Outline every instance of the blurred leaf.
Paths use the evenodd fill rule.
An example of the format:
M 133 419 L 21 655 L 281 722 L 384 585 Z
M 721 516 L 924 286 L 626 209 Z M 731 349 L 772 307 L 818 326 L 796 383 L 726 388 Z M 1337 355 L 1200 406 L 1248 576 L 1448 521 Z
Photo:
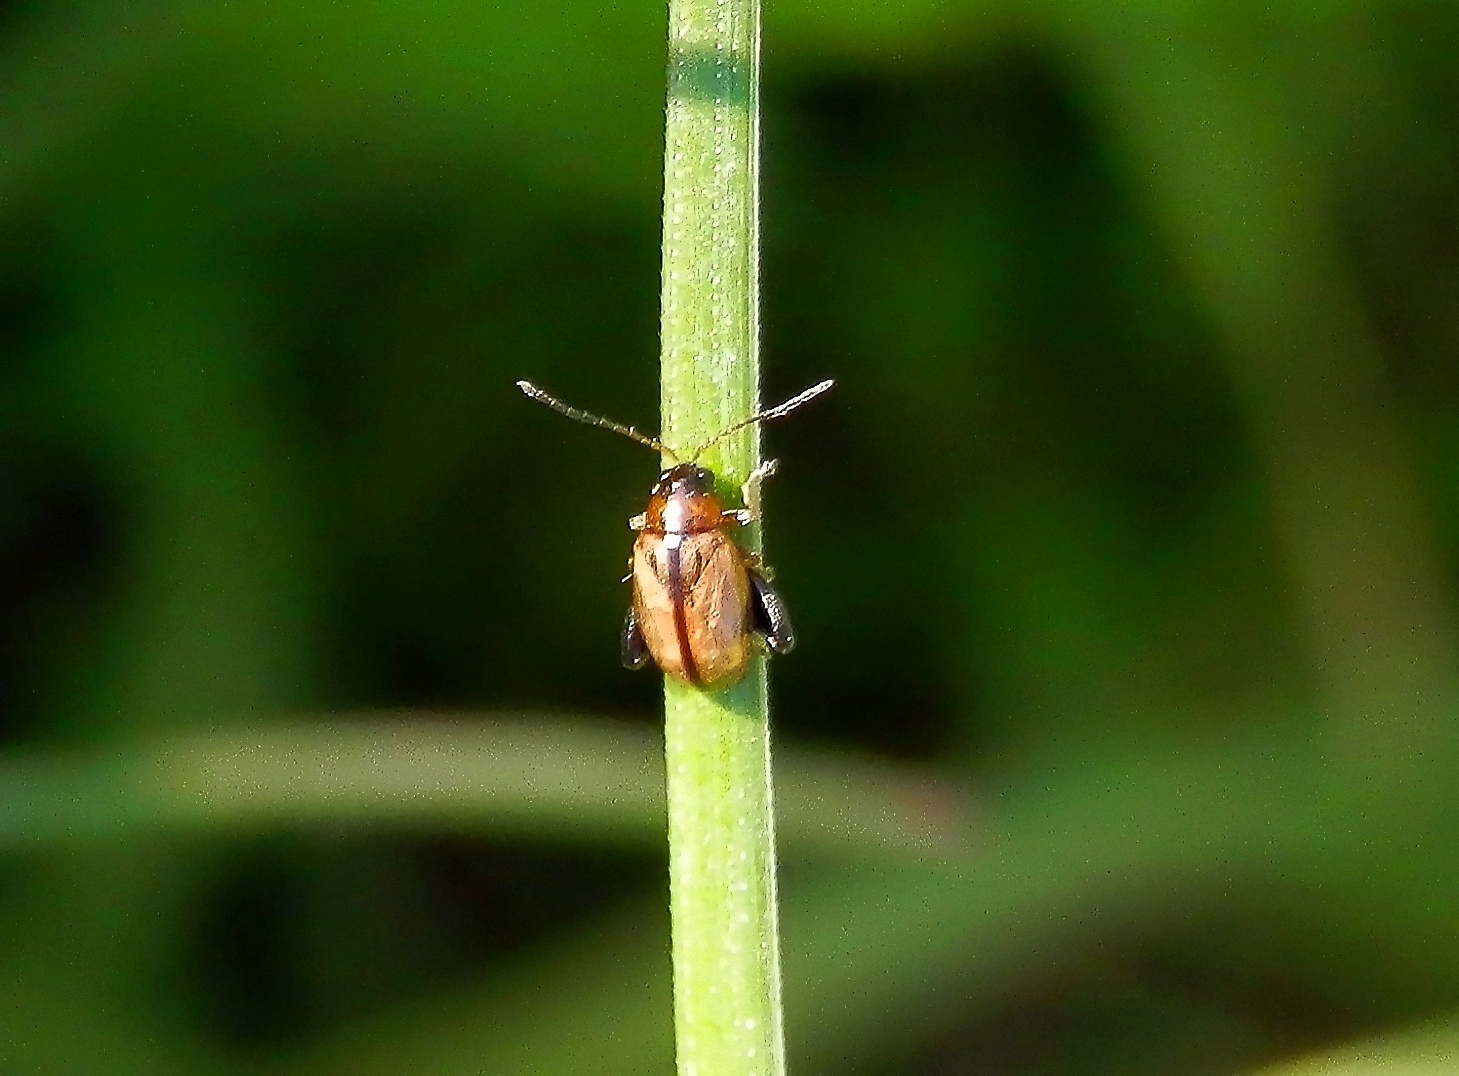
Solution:
M 1440 1076 L 1454 1072 L 1459 1066 L 1459 1029 L 1446 1024 L 1424 1030 L 1386 1036 L 1360 1046 L 1262 1070 L 1261 1076 Z
M 460 828 L 602 843 L 663 844 L 666 821 L 662 739 L 635 728 L 558 719 L 421 714 L 393 718 L 360 715 L 330 724 L 195 734 L 146 746 L 115 747 L 86 759 L 36 755 L 8 760 L 0 771 L 0 847 L 24 848 L 196 830 L 211 833 L 344 822 L 357 827 L 399 826 Z M 977 819 L 964 795 L 934 780 L 881 763 L 789 749 L 778 762 L 780 836 L 799 852 L 873 858 L 962 854 L 976 839 Z

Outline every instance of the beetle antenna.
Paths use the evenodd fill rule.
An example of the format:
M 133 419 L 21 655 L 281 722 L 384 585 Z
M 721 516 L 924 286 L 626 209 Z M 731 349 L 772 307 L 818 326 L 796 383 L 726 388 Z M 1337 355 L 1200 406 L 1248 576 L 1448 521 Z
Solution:
M 615 432 L 663 454 L 677 461 L 677 454 L 662 444 L 658 439 L 645 435 L 633 427 L 625 426 L 602 417 L 571 406 L 525 380 L 518 380 L 515 385 L 528 397 L 547 406 L 573 420 Z
M 697 447 L 690 458 L 697 459 L 703 452 L 729 435 L 754 424 L 783 417 L 833 387 L 835 383 L 833 379 L 827 379 L 806 389 L 780 404 L 727 427 L 710 440 Z

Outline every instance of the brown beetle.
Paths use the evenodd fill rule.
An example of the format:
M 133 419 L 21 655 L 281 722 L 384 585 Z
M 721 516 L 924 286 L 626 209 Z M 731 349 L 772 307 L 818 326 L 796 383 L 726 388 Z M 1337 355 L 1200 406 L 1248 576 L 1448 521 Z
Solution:
M 742 488 L 744 508 L 726 510 L 715 492 L 715 475 L 694 461 L 714 444 L 742 428 L 783 416 L 833 386 L 828 379 L 776 406 L 728 427 L 686 456 L 634 429 L 572 407 L 524 380 L 516 383 L 523 393 L 575 420 L 616 432 L 675 460 L 654 485 L 646 511 L 628 521 L 637 535 L 630 561 L 632 600 L 621 634 L 622 661 L 628 668 L 642 668 L 651 656 L 665 673 L 697 687 L 724 687 L 741 678 L 755 652 L 754 636 L 760 636 L 770 653 L 787 654 L 796 642 L 785 608 L 756 557 L 729 537 L 729 526 L 747 526 L 759 518 L 759 485 L 776 470 L 773 459 L 756 468 Z

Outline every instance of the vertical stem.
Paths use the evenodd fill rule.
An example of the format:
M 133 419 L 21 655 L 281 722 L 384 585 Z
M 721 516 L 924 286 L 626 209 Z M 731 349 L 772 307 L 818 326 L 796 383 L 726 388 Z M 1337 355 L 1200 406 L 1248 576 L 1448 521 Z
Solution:
M 666 748 L 668 775 L 671 902 L 678 1072 L 683 1076 L 733 1076 L 784 1073 L 766 685 L 763 659 L 756 659 L 744 680 L 722 692 L 704 693 L 670 680 L 666 687 Z M 758 403 L 758 0 L 670 0 L 662 291 L 662 426 L 666 443 L 687 450 L 753 412 Z M 729 492 L 746 478 L 760 457 L 757 427 L 727 438 L 703 459 Z

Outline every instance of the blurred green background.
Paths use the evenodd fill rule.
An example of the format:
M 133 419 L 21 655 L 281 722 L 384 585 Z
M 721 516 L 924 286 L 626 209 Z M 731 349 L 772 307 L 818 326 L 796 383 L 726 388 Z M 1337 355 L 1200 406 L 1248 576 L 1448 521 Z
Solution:
M 772 2 L 764 15 L 765 397 L 834 375 L 837 392 L 766 434 L 783 470 L 768 491 L 767 548 L 802 641 L 771 673 L 782 767 L 784 931 L 791 1068 L 802 1074 L 1242 1073 L 1322 1050 L 1349 1050 L 1321 1071 L 1368 1072 L 1352 1049 L 1423 1072 L 1459 1070 L 1459 725 L 1453 588 L 1459 548 L 1459 8 L 1448 4 Z M 628 516 L 640 509 L 656 465 L 641 449 L 532 407 L 511 386 L 521 376 L 618 420 L 655 428 L 664 10 L 657 4 L 468 4 L 458 0 L 202 3 L 0 2 L 0 1072 L 4 1073 L 664 1073 L 672 1070 L 664 864 L 654 757 L 660 683 L 617 666 Z

